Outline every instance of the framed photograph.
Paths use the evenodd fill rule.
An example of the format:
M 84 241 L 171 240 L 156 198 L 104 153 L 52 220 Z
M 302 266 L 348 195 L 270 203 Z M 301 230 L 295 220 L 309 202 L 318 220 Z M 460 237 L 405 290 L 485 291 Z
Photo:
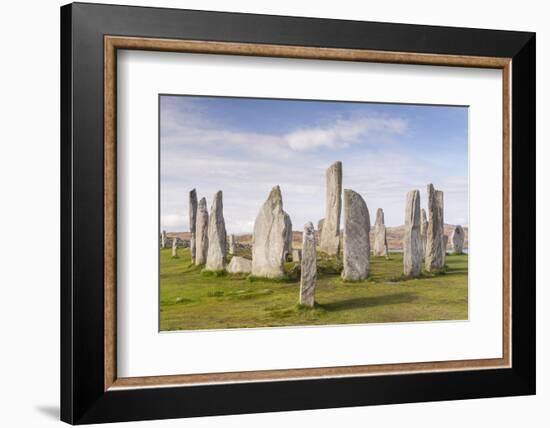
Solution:
M 75 3 L 61 7 L 61 153 L 62 159 L 61 418 L 75 424 L 535 394 L 535 39 L 533 33 Z

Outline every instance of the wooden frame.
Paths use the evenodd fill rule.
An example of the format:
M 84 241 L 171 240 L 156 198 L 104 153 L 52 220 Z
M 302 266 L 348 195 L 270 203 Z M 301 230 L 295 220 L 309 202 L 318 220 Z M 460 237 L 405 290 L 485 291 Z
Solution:
M 62 192 L 72 203 L 63 205 L 62 266 L 64 274 L 62 288 L 62 419 L 72 423 L 122 420 L 291 409 L 295 405 L 278 395 L 275 405 L 240 407 L 235 402 L 217 409 L 208 408 L 191 397 L 222 390 L 251 393 L 254 388 L 278 388 L 288 394 L 288 380 L 306 390 L 322 382 L 328 389 L 349 381 L 357 390 L 381 382 L 390 384 L 399 377 L 422 389 L 439 376 L 439 387 L 418 396 L 375 397 L 372 392 L 358 401 L 347 396 L 347 402 L 330 392 L 330 398 L 307 404 L 303 408 L 499 395 L 534 393 L 534 283 L 524 282 L 534 275 L 534 260 L 520 260 L 518 251 L 534 253 L 534 241 L 527 240 L 535 230 L 518 220 L 535 214 L 512 211 L 514 201 L 521 200 L 522 206 L 534 205 L 534 197 L 525 191 L 534 172 L 534 131 L 534 34 L 427 27 L 393 24 L 353 23 L 338 21 L 185 11 L 173 11 L 169 17 L 166 10 L 77 4 L 62 8 L 62 127 L 64 131 L 62 145 Z M 128 49 L 315 59 L 457 66 L 501 69 L 503 74 L 503 270 L 503 358 L 497 359 L 301 369 L 136 378 L 116 378 L 116 53 L 117 49 Z M 87 313 L 97 308 L 102 307 L 101 325 L 85 325 L 84 339 L 93 337 L 94 352 L 102 336 L 101 359 L 94 358 L 92 387 L 83 368 L 88 364 L 76 335 Z M 112 408 L 113 404 L 86 404 L 91 396 L 101 396 L 104 403 L 142 401 L 147 387 L 165 386 L 147 393 L 163 397 L 176 390 L 172 396 L 154 400 L 172 400 L 173 411 L 162 413 L 155 409 Z M 87 96 L 82 86 L 87 78 L 79 67 L 86 63 L 93 68 L 93 82 L 103 81 L 103 99 L 96 97 L 93 102 L 93 112 L 79 111 L 80 124 L 73 116 Z M 240 36 L 222 37 L 213 24 L 223 25 L 239 19 L 249 27 L 268 25 L 257 40 L 246 40 L 245 29 Z M 280 24 L 297 30 L 310 27 L 302 39 L 314 39 L 333 27 L 333 39 L 325 40 L 323 47 L 299 38 L 283 44 L 274 34 Z M 95 212 L 101 207 L 101 222 L 96 222 L 92 229 L 103 233 L 91 239 L 83 230 L 75 200 L 84 197 L 82 204 L 92 204 Z M 337 29 L 357 27 L 356 34 L 392 34 L 391 51 L 381 42 L 374 46 L 349 47 L 363 42 L 358 36 L 341 39 Z M 441 391 L 451 378 L 455 389 L 460 375 L 463 382 L 507 382 L 507 387 L 498 389 L 487 384 L 483 392 Z M 198 15 L 200 23 L 195 31 L 211 33 L 199 38 L 183 29 L 177 34 L 162 32 L 165 23 L 195 23 Z M 94 247 L 93 262 L 87 267 L 94 269 L 93 281 L 83 284 L 78 256 L 90 256 L 89 245 Z M 419 32 L 443 43 L 444 47 L 427 45 L 417 51 L 406 39 Z M 104 28 L 100 18 L 108 13 L 129 16 L 119 29 Z M 93 43 L 95 52 L 77 64 L 73 52 L 84 42 Z M 78 139 L 90 125 L 103 122 L 103 133 L 94 132 L 94 142 Z M 155 15 L 156 29 L 139 29 L 140 18 Z M 91 305 L 76 299 L 83 294 L 101 293 L 102 299 Z M 76 151 L 93 147 L 95 155 L 88 166 Z M 479 32 L 494 45 L 493 49 L 475 48 Z M 176 408 L 177 397 L 183 394 L 194 407 Z M 87 178 L 95 179 L 91 187 L 81 181 L 76 166 L 82 167 Z M 93 34 L 87 34 L 80 24 L 85 17 L 92 22 Z M 518 131 L 529 134 L 519 143 L 511 144 Z M 521 168 L 521 177 L 512 179 L 512 159 L 517 172 Z M 520 369 L 519 379 L 511 381 L 504 372 L 517 377 Z M 517 291 L 520 280 L 523 293 Z M 518 150 L 520 144 L 528 153 Z
M 511 335 L 510 300 L 511 272 L 510 268 L 511 232 L 509 228 L 511 208 L 510 199 L 511 186 L 510 163 L 510 58 L 439 55 L 368 51 L 364 50 L 336 49 L 202 41 L 157 39 L 113 36 L 105 36 L 104 44 L 105 48 L 105 171 L 105 260 L 105 389 L 169 385 L 184 385 L 210 383 L 256 381 L 261 380 L 348 376 L 357 376 L 435 371 L 510 367 L 511 361 L 510 343 Z M 434 65 L 487 68 L 501 69 L 503 74 L 503 183 L 503 279 L 503 357 L 499 359 L 486 359 L 400 364 L 373 365 L 241 372 L 207 374 L 117 378 L 116 371 L 116 178 L 116 55 L 117 49 L 163 51 L 192 53 L 280 57 L 291 58 Z

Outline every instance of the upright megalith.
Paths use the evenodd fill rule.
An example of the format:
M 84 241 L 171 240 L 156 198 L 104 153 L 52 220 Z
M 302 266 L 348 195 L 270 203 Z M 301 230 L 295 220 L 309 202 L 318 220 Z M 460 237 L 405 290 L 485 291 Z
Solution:
M 318 220 L 317 227 L 317 232 L 318 242 L 319 242 L 321 238 L 324 221 L 324 217 L 323 219 Z
M 190 241 L 190 249 L 191 259 L 193 263 L 195 262 L 196 252 L 196 227 L 197 205 L 197 196 L 196 189 L 194 189 L 189 192 L 189 217 Z
M 357 193 L 352 190 L 344 189 L 344 214 L 343 237 L 343 268 L 342 277 L 344 280 L 357 281 L 366 279 L 369 273 L 370 263 L 369 259 L 370 255 L 370 218 L 367 206 L 363 198 Z
M 305 223 L 302 242 L 300 293 L 300 304 L 309 307 L 314 307 L 317 268 L 316 263 L 316 243 L 315 230 L 312 222 Z
M 342 163 L 338 160 L 326 170 L 326 207 L 325 218 L 322 226 L 322 230 L 320 242 L 320 250 L 330 255 L 337 255 L 340 250 L 340 226 L 342 182 Z
M 197 211 L 196 220 L 196 241 L 195 264 L 200 265 L 205 264 L 207 259 L 208 245 L 208 231 L 209 219 L 206 199 L 202 198 L 199 202 Z
M 422 252 L 421 231 L 420 191 L 416 190 L 412 190 L 407 193 L 405 221 L 405 232 L 403 240 L 403 272 L 406 277 L 418 277 L 421 271 Z
M 443 192 L 435 189 L 433 185 L 429 183 L 428 188 L 428 222 L 426 242 L 425 267 L 426 271 L 433 272 L 442 268 L 444 263 L 443 258 L 443 254 L 442 241 L 444 221 L 443 206 Z
M 444 266 L 446 261 L 447 250 L 448 242 L 448 236 L 446 235 L 442 235 L 442 266 Z
M 226 265 L 227 238 L 223 213 L 223 198 L 222 191 L 218 191 L 215 195 L 213 201 L 210 214 L 208 228 L 208 247 L 206 265 L 204 269 L 214 271 L 224 270 Z
M 464 243 L 465 239 L 465 232 L 462 226 L 458 225 L 454 227 L 451 240 L 452 243 L 453 253 L 458 254 L 462 254 L 463 252 Z
M 421 210 L 421 223 L 420 232 L 422 247 L 422 257 L 426 256 L 425 255 L 426 250 L 427 232 L 428 222 L 425 209 L 423 207 Z
M 285 245 L 284 255 L 283 257 L 285 262 L 291 256 L 292 248 L 293 235 L 292 228 L 292 223 L 289 215 L 285 213 L 285 228 L 286 232 L 285 239 Z
M 228 234 L 228 251 L 230 255 L 234 255 L 236 251 L 236 243 L 235 236 L 234 234 L 230 234 L 229 236 Z
M 384 212 L 382 208 L 378 208 L 374 228 L 374 235 L 373 252 L 374 256 L 387 256 L 388 254 L 387 234 L 384 219 Z
M 252 275 L 260 277 L 275 278 L 282 277 L 284 274 L 283 266 L 288 237 L 287 230 L 288 224 L 287 215 L 283 208 L 283 204 L 281 192 L 279 186 L 275 186 L 271 191 L 267 199 L 262 206 L 256 218 L 254 226 L 252 252 Z
M 164 229 L 161 233 L 161 248 L 168 248 L 168 241 L 167 234 L 165 230 Z
M 178 246 L 177 243 L 177 239 L 175 236 L 172 241 L 172 257 L 176 257 L 178 256 L 177 251 Z

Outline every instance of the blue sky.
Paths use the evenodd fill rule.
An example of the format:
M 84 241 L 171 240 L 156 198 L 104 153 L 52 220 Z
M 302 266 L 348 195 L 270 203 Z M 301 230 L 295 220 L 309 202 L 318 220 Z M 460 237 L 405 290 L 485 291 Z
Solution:
M 343 187 L 355 190 L 363 196 L 369 208 L 372 223 L 377 208 L 384 208 L 387 226 L 403 225 L 406 193 L 412 189 L 420 189 L 422 207 L 426 207 L 426 189 L 428 182 L 445 192 L 445 223 L 468 225 L 468 109 L 464 107 L 237 98 L 181 96 L 162 95 L 160 100 L 161 210 L 161 228 L 170 231 L 188 231 L 188 191 L 196 187 L 199 198 L 205 196 L 209 207 L 216 190 L 224 191 L 224 214 L 228 233 L 250 233 L 258 211 L 273 186 L 281 185 L 284 208 L 291 217 L 295 230 L 301 230 L 307 221 L 315 222 L 324 217 L 325 169 L 339 159 L 343 164 Z

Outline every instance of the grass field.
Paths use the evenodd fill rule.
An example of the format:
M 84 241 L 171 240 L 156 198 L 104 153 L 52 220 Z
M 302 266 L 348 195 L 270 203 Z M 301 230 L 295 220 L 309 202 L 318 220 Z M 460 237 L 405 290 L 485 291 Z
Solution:
M 218 276 L 201 273 L 201 268 L 191 264 L 189 249 L 180 249 L 178 258 L 172 258 L 170 249 L 162 249 L 160 256 L 160 330 L 181 330 L 240 328 L 279 326 L 375 323 L 439 320 L 465 320 L 468 316 L 467 255 L 448 255 L 446 261 L 446 273 L 434 276 L 424 275 L 420 279 L 402 280 L 402 254 L 392 253 L 389 261 L 382 257 L 371 257 L 371 273 L 367 281 L 349 283 L 343 282 L 336 272 L 335 260 L 321 260 L 316 289 L 316 307 L 311 309 L 298 306 L 299 288 L 299 278 L 293 269 L 294 263 L 287 263 L 285 267 L 289 274 L 289 279 L 278 281 L 264 280 L 233 276 L 229 274 Z

